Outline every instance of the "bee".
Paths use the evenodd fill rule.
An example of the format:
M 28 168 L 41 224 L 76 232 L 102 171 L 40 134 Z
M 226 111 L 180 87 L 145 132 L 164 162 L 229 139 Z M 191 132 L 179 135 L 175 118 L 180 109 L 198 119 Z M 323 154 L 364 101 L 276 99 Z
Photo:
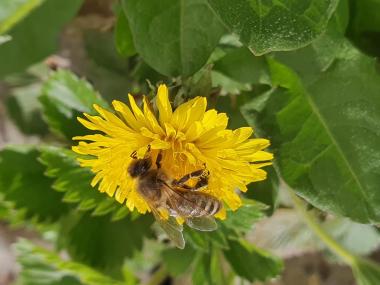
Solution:
M 217 225 L 213 217 L 222 207 L 222 203 L 215 197 L 198 191 L 208 186 L 208 177 L 209 173 L 206 168 L 195 171 L 188 174 L 179 179 L 172 179 L 161 169 L 162 152 L 159 152 L 155 162 L 156 168 L 153 167 L 153 162 L 150 153 L 150 146 L 148 146 L 148 150 L 144 158 L 138 159 L 135 151 L 130 155 L 133 159 L 128 168 L 128 172 L 131 177 L 137 180 L 137 191 L 149 206 L 157 222 L 177 247 L 183 249 L 185 244 L 182 232 L 184 227 L 176 222 L 176 217 L 180 217 L 184 219 L 187 225 L 197 230 L 204 231 L 212 231 L 216 229 Z M 196 185 L 192 187 L 186 184 L 191 179 L 197 179 Z M 164 216 L 162 210 L 169 212 L 169 218 Z

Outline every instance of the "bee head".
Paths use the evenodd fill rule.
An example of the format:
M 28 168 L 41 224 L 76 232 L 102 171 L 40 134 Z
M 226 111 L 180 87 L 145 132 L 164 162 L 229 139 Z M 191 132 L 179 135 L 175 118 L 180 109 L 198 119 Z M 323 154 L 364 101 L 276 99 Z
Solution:
M 141 176 L 148 172 L 151 167 L 152 163 L 151 159 L 149 158 L 146 158 L 142 159 L 137 159 L 132 161 L 128 168 L 128 172 L 130 176 L 134 178 L 140 176 Z

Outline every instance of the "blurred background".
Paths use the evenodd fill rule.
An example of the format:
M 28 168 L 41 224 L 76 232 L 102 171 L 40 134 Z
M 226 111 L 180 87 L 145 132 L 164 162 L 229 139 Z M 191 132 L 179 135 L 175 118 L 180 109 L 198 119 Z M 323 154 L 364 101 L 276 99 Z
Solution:
M 39 98 L 43 83 L 53 71 L 59 68 L 69 69 L 80 78 L 85 78 L 108 101 L 115 99 L 125 100 L 128 92 L 139 94 L 150 94 L 153 85 L 168 78 L 160 74 L 138 57 L 127 56 L 129 47 L 118 51 L 115 44 L 115 27 L 120 9 L 116 0 L 85 0 L 62 4 L 64 1 L 57 2 L 58 6 L 45 8 L 54 11 L 60 10 L 59 5 L 68 5 L 63 13 L 34 15 L 40 20 L 35 27 L 32 20 L 18 28 L 17 33 L 26 33 L 24 41 L 11 48 L 23 50 L 22 56 L 10 57 L 18 53 L 0 51 L 0 150 L 10 144 L 41 144 L 52 143 L 58 145 L 64 145 L 63 139 L 53 136 L 43 118 Z M 339 262 L 311 232 L 293 207 L 282 183 L 273 195 L 277 197 L 268 210 L 268 216 L 257 222 L 247 235 L 247 239 L 254 244 L 284 259 L 285 269 L 279 278 L 264 283 L 257 282 L 251 284 L 292 285 L 352 285 L 357 284 L 349 267 Z M 0 285 L 18 284 L 18 278 L 21 268 L 16 259 L 14 244 L 19 238 L 26 238 L 47 249 L 52 249 L 54 237 L 49 236 L 49 231 L 44 231 L 43 235 L 32 226 L 12 220 L 11 215 L 4 201 L 0 201 Z M 338 217 L 315 210 L 323 226 L 333 237 L 352 252 L 380 262 L 380 235 L 377 229 L 369 225 L 359 224 L 345 218 Z M 224 95 L 239 94 L 252 91 L 250 83 L 232 80 L 224 69 L 224 63 L 215 65 L 221 74 L 213 74 L 210 92 L 218 92 Z M 168 277 L 159 284 L 191 284 L 190 277 L 185 275 L 173 279 Z M 378 52 L 373 46 L 361 38 L 355 42 L 370 55 Z M 234 101 L 220 100 L 217 105 L 223 110 L 233 107 Z M 233 118 L 231 122 L 241 126 L 243 118 L 232 110 Z M 136 270 L 138 277 L 142 280 L 148 280 L 149 272 Z M 252 199 L 259 199 L 267 184 L 263 184 Z M 184 83 L 173 77 L 170 82 L 173 86 Z M 234 47 L 234 39 L 226 37 L 224 42 Z M 148 260 L 150 251 L 141 253 Z M 370 37 L 374 41 L 380 39 L 377 34 Z M 61 251 L 62 259 L 67 258 L 67 253 Z M 41 25 L 50 26 L 46 29 L 40 29 Z M 56 21 L 50 21 L 50 17 L 57 17 Z M 238 284 L 250 284 L 246 280 Z M 69 281 L 64 284 L 76 284 Z M 256 90 L 261 93 L 260 86 Z M 213 56 L 218 57 L 217 51 Z

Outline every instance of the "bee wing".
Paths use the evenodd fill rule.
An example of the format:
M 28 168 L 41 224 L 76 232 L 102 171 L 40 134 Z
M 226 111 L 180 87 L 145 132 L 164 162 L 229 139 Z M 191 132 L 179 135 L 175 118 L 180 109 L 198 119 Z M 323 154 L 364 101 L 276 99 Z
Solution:
M 159 212 L 156 208 L 150 205 L 150 207 L 155 218 L 155 219 L 159 224 L 163 230 L 167 233 L 168 237 L 172 240 L 176 247 L 183 249 L 185 246 L 185 241 L 182 233 L 183 229 L 183 226 L 177 223 L 175 219 L 172 217 L 167 218 L 169 219 L 165 219 Z
M 168 185 L 165 184 L 165 187 L 162 188 L 168 199 L 172 208 L 176 213 L 177 215 L 181 217 L 186 217 L 190 215 L 183 212 L 190 212 L 193 210 L 197 213 L 201 213 L 205 216 L 209 215 L 208 214 L 205 210 L 204 208 L 190 200 L 184 195 L 179 191 L 174 190 L 173 188 Z M 178 207 L 178 205 L 183 205 L 183 200 L 186 200 L 190 208 L 185 210 Z M 198 195 L 196 194 L 194 193 L 194 195 Z
M 206 216 L 202 217 L 194 217 L 186 218 L 186 224 L 192 228 L 197 230 L 204 231 L 213 231 L 217 229 L 217 224 L 215 220 L 212 216 Z

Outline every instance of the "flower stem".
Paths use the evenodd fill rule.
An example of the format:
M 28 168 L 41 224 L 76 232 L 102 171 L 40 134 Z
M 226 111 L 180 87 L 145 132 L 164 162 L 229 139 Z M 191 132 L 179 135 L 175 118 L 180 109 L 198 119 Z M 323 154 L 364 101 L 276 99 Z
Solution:
M 304 221 L 308 226 L 314 233 L 316 235 L 322 240 L 329 249 L 339 257 L 346 263 L 351 266 L 355 265 L 356 257 L 353 255 L 343 247 L 326 232 L 317 221 L 314 216 L 307 211 L 304 204 L 300 198 L 298 198 L 296 194 L 290 189 L 289 190 L 290 196 L 293 202 L 295 209 L 300 213 L 304 220 Z

